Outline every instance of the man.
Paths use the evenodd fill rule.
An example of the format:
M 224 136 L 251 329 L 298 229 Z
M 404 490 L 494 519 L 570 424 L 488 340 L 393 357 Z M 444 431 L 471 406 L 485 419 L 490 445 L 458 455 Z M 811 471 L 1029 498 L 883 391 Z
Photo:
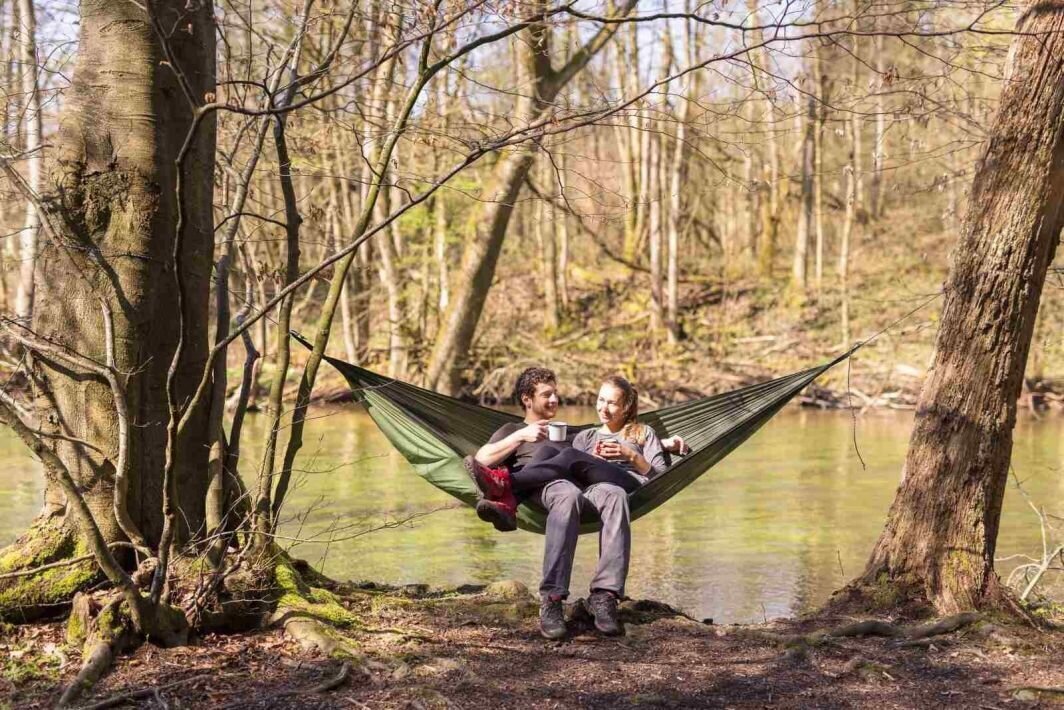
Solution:
M 609 483 L 596 483 L 582 489 L 571 479 L 552 476 L 552 480 L 531 491 L 529 497 L 540 503 L 547 512 L 547 518 L 539 621 L 541 634 L 548 639 L 560 639 L 567 634 L 562 602 L 567 598 L 582 511 L 593 509 L 601 520 L 598 565 L 591 582 L 588 603 L 598 630 L 607 635 L 618 635 L 624 632 L 618 620 L 617 602 L 623 596 L 631 549 L 630 518 L 627 493 L 622 487 Z M 520 373 L 513 395 L 525 411 L 524 424 L 505 424 L 466 462 L 481 489 L 503 489 L 506 495 L 488 495 L 478 503 L 477 512 L 482 519 L 493 521 L 498 529 L 513 529 L 515 500 L 498 473 L 489 468 L 502 465 L 517 473 L 527 466 L 529 470 L 541 468 L 535 460 L 537 451 L 546 446 L 569 446 L 564 442 L 548 441 L 546 428 L 558 409 L 557 378 L 551 370 L 534 366 Z M 678 451 L 682 449 L 683 443 L 678 437 L 662 442 Z

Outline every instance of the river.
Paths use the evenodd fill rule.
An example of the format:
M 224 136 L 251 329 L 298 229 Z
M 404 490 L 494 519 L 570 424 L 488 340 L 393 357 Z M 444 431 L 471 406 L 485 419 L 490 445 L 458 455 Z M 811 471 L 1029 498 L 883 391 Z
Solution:
M 634 523 L 634 543 L 628 595 L 658 599 L 721 623 L 760 621 L 809 610 L 860 571 L 883 523 L 897 485 L 911 423 L 911 413 L 874 412 L 852 419 L 850 413 L 787 409 L 711 471 L 660 508 Z M 441 510 L 402 525 L 362 535 L 367 530 L 453 504 L 454 500 L 417 477 L 366 415 L 353 406 L 316 412 L 308 428 L 281 535 L 302 540 L 337 538 L 333 543 L 282 541 L 335 578 L 444 586 L 514 578 L 536 589 L 543 537 L 525 532 L 498 534 L 466 508 Z M 1020 418 L 1012 464 L 1030 499 L 1059 515 L 1064 514 L 1064 417 Z M 11 541 L 24 529 L 40 505 L 42 484 L 39 466 L 9 431 L 0 429 L 0 452 L 7 463 L 0 475 L 0 546 Z M 997 556 L 1041 553 L 1039 520 L 1011 482 L 1006 495 Z M 593 536 L 582 536 L 572 589 L 581 596 L 595 562 L 596 542 Z M 266 418 L 257 415 L 245 430 L 245 476 L 256 464 Z M 591 409 L 562 410 L 560 418 L 574 423 L 593 419 Z M 1012 561 L 998 564 L 1003 575 L 1015 565 Z

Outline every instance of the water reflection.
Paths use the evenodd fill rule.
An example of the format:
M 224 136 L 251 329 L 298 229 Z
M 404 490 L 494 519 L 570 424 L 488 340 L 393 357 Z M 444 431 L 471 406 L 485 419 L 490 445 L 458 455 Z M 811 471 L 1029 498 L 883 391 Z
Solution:
M 678 496 L 634 524 L 635 540 L 628 593 L 674 603 L 695 615 L 727 622 L 755 621 L 791 614 L 814 606 L 860 570 L 879 531 L 896 488 L 911 421 L 907 414 L 874 413 L 858 418 L 855 451 L 853 423 L 848 413 L 789 410 L 770 422 L 755 437 Z M 341 537 L 430 510 L 452 506 L 455 501 L 417 477 L 362 412 L 349 408 L 322 413 L 310 424 L 281 534 L 305 540 L 322 539 L 331 526 Z M 497 534 L 466 508 L 443 510 L 403 526 L 331 543 L 288 541 L 295 553 L 323 566 L 327 573 L 339 578 L 446 585 L 517 578 L 534 588 L 538 580 L 543 538 L 526 532 Z M 1064 421 L 1057 417 L 1041 420 L 1023 419 L 1017 427 L 1014 466 L 1032 497 L 1052 510 L 1063 498 Z M 0 476 L 0 544 L 15 538 L 40 505 L 41 483 L 37 465 L 8 431 L 0 433 L 0 453 L 9 464 Z M 1040 550 L 1038 521 L 1010 485 L 999 537 L 999 556 Z M 572 591 L 581 594 L 595 566 L 596 539 L 584 536 L 578 554 Z M 244 448 L 247 472 L 257 465 L 265 418 L 250 420 Z M 568 421 L 590 421 L 591 410 L 568 410 L 560 415 Z

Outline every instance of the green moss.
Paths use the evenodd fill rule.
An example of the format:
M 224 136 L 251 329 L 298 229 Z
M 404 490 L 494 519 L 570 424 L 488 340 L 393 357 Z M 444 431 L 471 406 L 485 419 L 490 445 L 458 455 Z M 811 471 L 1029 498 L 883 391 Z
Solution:
M 105 638 L 114 638 L 122 631 L 123 624 L 118 606 L 109 605 L 104 607 L 96 617 L 94 623 L 97 631 L 99 635 Z
M 0 584 L 0 619 L 22 622 L 36 619 L 62 610 L 63 605 L 71 601 L 75 593 L 98 581 L 101 575 L 94 561 L 88 560 L 74 565 L 59 567 L 25 577 L 15 578 Z M 6 549 L 0 556 L 0 573 L 30 569 L 63 560 L 88 554 L 89 550 L 85 544 L 77 540 L 73 534 L 52 522 L 35 522 L 18 542 Z
M 13 544 L 4 549 L 0 554 L 0 573 L 4 573 L 41 566 L 64 558 L 85 553 L 76 550 L 79 546 L 75 544 L 74 537 L 63 529 L 53 524 L 37 522 Z
M 877 576 L 874 585 L 870 591 L 870 598 L 876 608 L 886 609 L 894 607 L 902 601 L 902 595 L 897 585 L 885 571 Z
M 88 630 L 85 626 L 83 618 L 79 615 L 75 613 L 68 617 L 66 628 L 66 641 L 69 646 L 77 646 L 84 643 L 87 637 Z
M 274 580 L 280 592 L 276 608 L 281 612 L 290 610 L 339 626 L 345 627 L 357 625 L 359 621 L 358 617 L 343 607 L 336 595 L 326 590 L 306 585 L 301 576 L 285 559 L 274 565 Z
M 943 566 L 942 575 L 951 581 L 959 577 L 971 579 L 978 573 L 974 556 L 967 552 L 955 549 L 950 551 Z
M 26 617 L 22 610 L 62 605 L 71 601 L 76 593 L 90 586 L 100 579 L 100 573 L 93 560 L 89 560 L 78 564 L 49 570 L 30 576 L 18 579 L 15 583 L 0 589 L 0 619 L 21 620 Z

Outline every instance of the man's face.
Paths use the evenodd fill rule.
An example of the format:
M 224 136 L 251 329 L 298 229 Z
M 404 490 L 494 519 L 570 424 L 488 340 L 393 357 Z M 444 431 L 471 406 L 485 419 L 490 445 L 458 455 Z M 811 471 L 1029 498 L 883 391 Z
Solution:
M 534 394 L 530 397 L 526 395 L 522 396 L 522 400 L 526 408 L 528 414 L 534 415 L 534 419 L 551 419 L 556 415 L 559 402 L 557 394 L 557 384 L 553 383 L 537 383 Z

